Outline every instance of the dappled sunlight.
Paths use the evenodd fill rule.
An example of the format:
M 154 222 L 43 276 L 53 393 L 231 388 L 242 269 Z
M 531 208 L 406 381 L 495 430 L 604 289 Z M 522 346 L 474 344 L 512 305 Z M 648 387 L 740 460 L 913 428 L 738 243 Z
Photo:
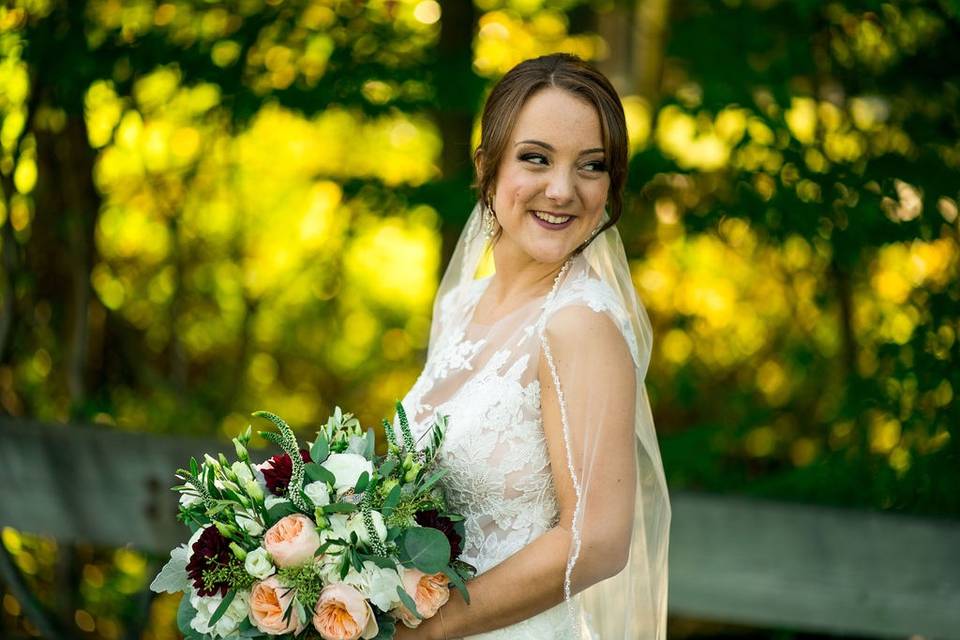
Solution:
M 495 10 L 482 14 L 475 43 L 474 68 L 482 76 L 500 76 L 522 60 L 558 51 L 573 53 L 587 60 L 594 60 L 603 56 L 606 50 L 604 40 L 592 33 L 572 35 L 568 33 L 569 23 L 566 15 L 561 11 L 546 9 L 525 18 L 510 10 Z

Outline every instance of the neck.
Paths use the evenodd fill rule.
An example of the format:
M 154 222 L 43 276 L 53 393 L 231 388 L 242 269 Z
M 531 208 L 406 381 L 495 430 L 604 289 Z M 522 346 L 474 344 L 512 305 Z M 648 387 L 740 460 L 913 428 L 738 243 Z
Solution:
M 495 303 L 501 303 L 509 299 L 518 299 L 531 298 L 548 293 L 552 288 L 556 277 L 566 263 L 566 259 L 557 263 L 547 263 L 537 262 L 521 252 L 507 246 L 507 243 L 497 242 L 493 250 L 495 273 L 489 285 L 489 289 Z

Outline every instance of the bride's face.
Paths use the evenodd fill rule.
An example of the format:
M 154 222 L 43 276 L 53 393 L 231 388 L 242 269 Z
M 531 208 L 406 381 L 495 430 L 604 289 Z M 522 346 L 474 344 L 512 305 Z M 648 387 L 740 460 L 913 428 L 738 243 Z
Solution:
M 494 207 L 502 231 L 497 243 L 503 249 L 518 250 L 535 261 L 550 264 L 561 262 L 586 240 L 601 222 L 611 180 L 606 168 L 599 115 L 592 105 L 568 92 L 557 88 L 547 88 L 531 96 L 521 109 L 498 170 L 495 184 Z

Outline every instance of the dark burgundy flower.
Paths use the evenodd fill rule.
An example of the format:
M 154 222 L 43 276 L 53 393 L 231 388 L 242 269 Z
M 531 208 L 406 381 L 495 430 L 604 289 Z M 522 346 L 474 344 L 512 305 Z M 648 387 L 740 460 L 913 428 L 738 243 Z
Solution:
M 460 555 L 462 551 L 462 539 L 460 535 L 456 530 L 454 522 L 448 518 L 441 515 L 437 510 L 426 510 L 416 513 L 415 518 L 416 522 L 422 526 L 434 528 L 442 532 L 449 541 L 451 549 L 451 560 L 456 560 Z
M 287 489 L 292 475 L 292 462 L 289 456 L 285 453 L 271 457 L 261 470 L 268 488 L 274 495 L 282 497 L 286 496 Z M 304 450 L 300 450 L 301 457 L 304 462 L 308 463 L 312 461 L 308 451 Z
M 192 553 L 186 568 L 188 575 L 192 580 L 194 587 L 200 596 L 226 595 L 230 587 L 229 582 L 222 582 L 210 585 L 208 589 L 203 580 L 203 572 L 228 564 L 232 561 L 233 556 L 229 546 L 229 542 L 218 530 L 215 526 L 209 526 L 201 534 L 192 547 Z

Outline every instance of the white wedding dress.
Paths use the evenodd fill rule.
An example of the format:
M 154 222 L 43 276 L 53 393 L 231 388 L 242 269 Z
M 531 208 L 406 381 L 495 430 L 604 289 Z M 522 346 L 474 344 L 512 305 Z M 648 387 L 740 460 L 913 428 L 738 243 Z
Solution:
M 474 321 L 474 311 L 491 278 L 464 281 L 457 289 L 449 292 L 435 305 L 434 329 L 428 358 L 422 373 L 402 402 L 415 437 L 422 438 L 437 414 L 449 415 L 448 429 L 438 463 L 449 471 L 443 482 L 450 509 L 465 516 L 466 537 L 461 558 L 482 573 L 499 564 L 550 529 L 558 520 L 558 508 L 541 416 L 539 372 L 544 327 L 558 310 L 576 304 L 608 315 L 620 329 L 635 362 L 639 360 L 637 345 L 628 317 L 609 285 L 598 279 L 581 255 L 573 259 L 550 293 L 528 302 L 488 325 Z M 575 630 L 567 603 L 563 603 L 517 624 L 470 638 L 486 640 L 557 640 L 590 637 L 578 608 L 574 610 L 580 628 Z

